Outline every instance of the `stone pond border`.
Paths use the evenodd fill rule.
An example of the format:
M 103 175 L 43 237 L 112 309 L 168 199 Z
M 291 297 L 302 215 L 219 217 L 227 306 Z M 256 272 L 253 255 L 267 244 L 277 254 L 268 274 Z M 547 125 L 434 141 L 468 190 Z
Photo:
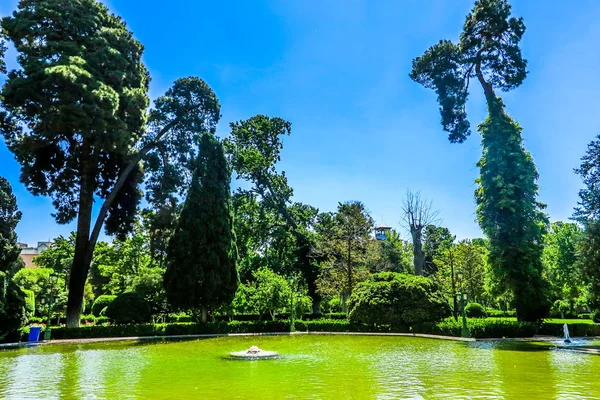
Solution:
M 77 344 L 100 343 L 105 342 L 159 340 L 180 340 L 225 337 L 275 336 L 318 335 L 340 335 L 363 336 L 389 336 L 410 337 L 467 342 L 484 342 L 507 341 L 534 342 L 546 342 L 559 340 L 562 338 L 547 336 L 537 336 L 525 338 L 464 338 L 460 337 L 413 333 L 358 332 L 270 332 L 266 333 L 240 333 L 218 334 L 174 335 L 151 336 L 113 337 L 70 339 L 59 339 L 46 341 L 32 342 L 24 342 L 0 344 L 0 350 L 28 347 L 34 347 L 42 345 Z M 558 348 L 565 349 L 592 354 L 600 354 L 600 349 L 586 347 L 576 348 L 568 346 L 558 346 Z M 585 340 L 595 339 L 600 341 L 600 337 L 589 337 Z

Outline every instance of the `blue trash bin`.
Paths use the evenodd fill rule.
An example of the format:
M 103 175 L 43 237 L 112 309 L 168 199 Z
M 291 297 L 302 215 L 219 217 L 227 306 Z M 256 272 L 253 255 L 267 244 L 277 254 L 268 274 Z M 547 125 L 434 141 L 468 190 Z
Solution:
M 39 338 L 42 326 L 30 326 L 29 334 L 28 339 L 29 342 L 35 342 L 39 341 Z

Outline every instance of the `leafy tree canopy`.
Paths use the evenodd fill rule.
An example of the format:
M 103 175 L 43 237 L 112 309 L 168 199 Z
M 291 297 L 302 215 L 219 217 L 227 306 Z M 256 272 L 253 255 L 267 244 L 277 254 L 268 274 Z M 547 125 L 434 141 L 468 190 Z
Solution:
M 477 77 L 483 85 L 487 95 L 492 95 L 492 85 L 507 91 L 519 86 L 527 75 L 527 62 L 522 56 L 519 43 L 525 31 L 525 26 L 522 18 L 511 17 L 511 8 L 507 0 L 478 0 L 466 19 L 459 42 L 455 44 L 447 40 L 443 40 L 429 49 L 421 56 L 414 59 L 410 77 L 417 82 L 436 91 L 440 108 L 442 127 L 447 131 L 451 142 L 463 142 L 470 134 L 470 125 L 465 111 L 470 79 Z

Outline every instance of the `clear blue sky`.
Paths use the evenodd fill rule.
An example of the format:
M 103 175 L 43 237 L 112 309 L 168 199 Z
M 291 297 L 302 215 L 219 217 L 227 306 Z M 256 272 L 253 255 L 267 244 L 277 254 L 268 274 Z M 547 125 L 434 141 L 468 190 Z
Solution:
M 399 228 L 401 199 L 407 189 L 418 190 L 438 208 L 444 224 L 461 238 L 482 235 L 475 220 L 474 181 L 478 174 L 476 163 L 480 155 L 480 139 L 476 132 L 463 144 L 450 144 L 441 128 L 435 94 L 408 79 L 412 59 L 441 39 L 457 39 L 465 17 L 472 5 L 472 0 L 384 1 L 327 0 L 269 1 L 148 1 L 111 0 L 104 3 L 123 18 L 145 48 L 144 60 L 152 75 L 151 97 L 162 94 L 178 77 L 193 75 L 203 78 L 214 89 L 223 107 L 219 135 L 227 135 L 229 121 L 248 118 L 257 113 L 283 117 L 293 123 L 292 136 L 286 139 L 280 168 L 286 171 L 298 201 L 309 203 L 323 210 L 335 210 L 338 201 L 362 200 L 378 220 Z M 524 17 L 527 28 L 522 47 L 529 64 L 529 76 L 521 87 L 503 96 L 511 115 L 522 125 L 526 148 L 532 153 L 540 174 L 540 197 L 553 221 L 570 218 L 581 182 L 573 172 L 590 141 L 600 132 L 597 115 L 600 111 L 600 50 L 600 0 L 513 0 L 513 14 Z M 30 243 L 68 233 L 73 227 L 54 224 L 50 199 L 32 197 L 18 181 L 19 167 L 4 145 L 0 142 L 0 174 L 7 177 L 13 185 L 24 217 L 17 230 L 21 241 Z M 485 116 L 485 104 L 478 87 L 474 85 L 468 111 L 473 127 Z M 15 9 L 17 0 L 3 0 L 0 5 L 1 16 Z

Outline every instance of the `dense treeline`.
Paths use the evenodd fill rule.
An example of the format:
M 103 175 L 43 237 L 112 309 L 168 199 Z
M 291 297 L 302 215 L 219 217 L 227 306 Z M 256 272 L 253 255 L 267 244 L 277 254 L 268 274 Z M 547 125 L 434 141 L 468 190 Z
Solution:
M 19 262 L 15 228 L 21 216 L 9 182 L 0 178 L 0 337 L 24 324 L 28 317 L 79 327 L 82 314 L 94 314 L 94 321 L 121 323 L 166 320 L 180 314 L 204 322 L 252 313 L 257 319 L 341 312 L 354 324 L 408 326 L 438 321 L 466 310 L 474 317 L 513 309 L 519 321 L 536 321 L 549 315 L 573 317 L 600 309 L 600 189 L 600 137 L 590 145 L 578 172 L 586 183 L 573 222 L 549 222 L 538 199 L 537 172 L 532 157 L 523 147 L 522 128 L 508 115 L 496 90 L 508 91 L 521 85 L 528 72 L 519 45 L 526 28 L 522 19 L 513 17 L 507 0 L 478 0 L 468 16 L 457 44 L 444 39 L 414 60 L 410 78 L 437 93 L 443 127 L 452 142 L 462 143 L 471 133 L 465 110 L 470 79 L 477 80 L 487 100 L 488 116 L 478 127 L 483 145 L 476 190 L 477 218 L 485 237 L 459 240 L 441 222 L 433 203 L 412 192 L 395 201 L 405 217 L 402 231 L 377 226 L 382 237 L 374 237 L 375 223 L 366 205 L 358 201 L 340 202 L 335 211 L 324 211 L 294 200 L 292 186 L 279 166 L 285 138 L 293 132 L 290 121 L 260 114 L 231 124 L 226 140 L 216 137 L 216 126 L 221 116 L 219 100 L 208 84 L 198 77 L 180 78 L 150 106 L 148 95 L 149 74 L 142 62 L 143 48 L 119 17 L 95 0 L 66 1 L 22 0 L 13 15 L 1 19 L 0 71 L 8 76 L 0 94 L 0 131 L 21 167 L 21 182 L 34 194 L 52 197 L 57 223 L 77 222 L 77 230 L 68 237 L 56 237 L 53 246 L 35 259 L 36 269 L 23 269 Z M 7 72 L 3 58 L 8 42 L 18 53 L 18 68 Z M 102 227 L 112 239 L 108 242 L 97 241 Z M 231 175 L 245 183 L 231 191 Z M 101 204 L 97 214 L 93 212 L 93 202 Z

